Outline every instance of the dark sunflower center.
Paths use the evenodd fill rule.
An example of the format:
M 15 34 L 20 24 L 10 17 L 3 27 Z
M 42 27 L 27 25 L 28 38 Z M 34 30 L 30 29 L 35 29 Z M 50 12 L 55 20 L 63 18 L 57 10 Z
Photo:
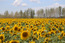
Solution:
M 31 27 L 32 29 L 32 26 Z
M 22 29 L 17 30 L 20 31 Z
M 43 30 L 42 33 L 45 33 Z
M 3 38 L 3 36 L 0 36 L 1 41 Z
M 15 26 L 15 30 L 18 30 L 17 26 L 16 28 Z
M 6 42 L 9 43 L 9 41 Z
M 55 27 L 58 28 L 58 26 Z
M 53 27 L 52 30 L 55 30 Z
M 2 29 L 3 30 L 5 30 L 4 26 Z
M 46 41 L 45 43 L 47 43 Z
M 25 31 L 23 34 L 23 37 L 27 37 L 28 35 L 27 31 L 26 33 Z
M 18 43 L 14 41 L 14 42 L 11 43 Z
M 6 28 L 9 29 L 9 27 Z
M 56 33 L 59 33 L 59 31 L 56 31 Z
M 11 29 L 11 34 L 13 32 Z

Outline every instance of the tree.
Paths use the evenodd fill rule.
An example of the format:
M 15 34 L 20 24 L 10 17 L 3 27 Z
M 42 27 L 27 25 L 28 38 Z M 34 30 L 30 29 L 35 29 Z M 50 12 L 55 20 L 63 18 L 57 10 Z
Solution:
M 49 11 L 50 15 L 49 13 L 50 17 L 53 17 L 55 12 L 54 13 L 54 8 L 51 8 Z
M 59 16 L 61 16 L 61 6 L 59 6 Z
M 45 9 L 45 14 L 47 18 L 48 16 L 48 9 Z
M 65 16 L 65 8 L 63 8 L 62 11 L 63 16 Z
M 17 12 L 16 11 L 14 17 L 17 18 L 19 18 L 19 13 Z
M 13 14 L 14 15 L 12 11 L 9 16 L 9 18 L 13 18 Z
M 25 11 L 26 18 L 29 18 L 29 12 L 30 11 L 26 10 Z
M 38 18 L 39 18 L 39 13 L 40 15 L 39 9 L 36 13 Z
M 23 13 L 21 9 L 19 13 L 21 18 L 23 17 Z
M 4 17 L 7 18 L 9 15 L 8 11 L 5 11 L 4 13 Z
M 25 13 L 28 19 L 29 15 L 32 19 L 33 17 L 34 19 L 35 11 L 30 8 L 31 9 L 27 9 L 25 12 Z
M 31 10 L 31 18 L 34 18 L 35 12 L 34 10 Z
M 26 12 L 23 13 L 23 18 L 26 18 Z
M 28 18 L 29 18 L 29 14 L 28 10 L 26 11 L 27 17 Z
M 27 10 L 28 14 L 27 15 L 31 17 L 31 13 L 32 9 L 30 8 L 28 9 Z
M 40 19 L 40 17 L 46 17 L 44 15 L 44 11 L 45 10 L 41 9 L 37 11 L 37 15 Z
M 40 13 L 41 17 L 45 17 L 44 14 L 44 10 L 42 9 L 40 9 Z

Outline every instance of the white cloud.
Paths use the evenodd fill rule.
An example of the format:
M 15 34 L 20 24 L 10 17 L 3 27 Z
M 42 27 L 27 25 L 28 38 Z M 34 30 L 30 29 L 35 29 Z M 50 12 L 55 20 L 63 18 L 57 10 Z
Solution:
M 52 8 L 56 8 L 60 6 L 63 8 L 64 6 L 65 8 L 65 5 L 63 5 L 58 3 L 54 3 L 54 4 L 42 7 L 35 7 L 31 8 L 34 9 L 36 11 L 40 9 L 45 9 L 43 10 L 50 8 L 48 9 Z
M 25 1 L 23 0 L 15 0 L 12 4 L 12 5 L 17 6 L 19 6 L 20 5 L 22 1 Z M 30 0 L 28 1 L 33 2 L 40 3 L 40 0 Z M 27 6 L 27 4 L 25 3 L 23 3 L 22 6 Z
M 47 6 L 47 7 L 51 8 L 49 7 L 55 8 L 61 6 L 61 7 L 65 7 L 65 5 L 60 4 L 58 3 L 54 3 L 54 4 Z
M 22 3 L 23 8 L 24 7 L 28 6 L 26 3 Z
M 32 2 L 40 3 L 40 0 L 29 0 Z
M 22 0 L 15 0 L 13 3 L 14 6 L 19 6 L 21 4 Z

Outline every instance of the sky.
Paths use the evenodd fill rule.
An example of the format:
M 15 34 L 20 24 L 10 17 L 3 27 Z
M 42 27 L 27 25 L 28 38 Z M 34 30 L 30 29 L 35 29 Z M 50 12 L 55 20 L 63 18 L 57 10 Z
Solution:
M 21 10 L 25 11 L 26 9 L 31 8 L 35 10 L 43 9 L 48 8 L 52 8 L 53 7 L 54 8 L 60 6 L 65 7 L 65 0 L 0 0 L 0 13 L 4 13 L 5 11 L 9 11 L 9 12 L 13 11 L 14 12 L 18 11 L 19 12 Z

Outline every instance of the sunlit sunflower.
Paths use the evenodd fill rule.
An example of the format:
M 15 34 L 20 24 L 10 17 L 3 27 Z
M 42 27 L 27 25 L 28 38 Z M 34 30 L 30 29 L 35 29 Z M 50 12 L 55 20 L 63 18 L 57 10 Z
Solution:
M 6 26 L 6 29 L 9 30 L 10 28 L 10 26 Z
M 18 29 L 19 29 L 17 25 L 16 24 L 13 28 L 14 31 L 18 31 Z
M 43 29 L 40 33 L 40 37 L 45 37 L 46 33 Z
M 39 40 L 39 32 L 38 31 L 34 31 L 33 34 L 34 37 L 38 40 Z
M 9 41 L 6 41 L 6 43 L 9 43 Z
M 5 38 L 4 34 L 1 34 L 0 37 L 1 40 L 4 40 Z
M 58 38 L 61 39 L 64 37 L 62 35 L 62 38 L 59 34 Z
M 11 28 L 9 31 L 10 34 L 13 34 L 13 30 Z
M 29 25 L 26 25 L 26 28 L 29 28 Z
M 63 35 L 65 38 L 65 33 Z
M 33 28 L 33 25 L 30 25 L 30 28 Z
M 19 43 L 19 41 L 17 40 L 12 40 L 8 43 Z
M 55 33 L 56 34 L 60 32 L 59 30 L 56 30 Z
M 3 27 L 0 28 L 4 33 L 4 31 L 7 30 Z
M 18 32 L 20 32 L 22 30 L 19 26 Z
M 0 38 L 0 43 L 2 43 L 2 40 Z
M 35 43 L 35 41 L 29 41 L 29 43 Z
M 28 39 L 30 36 L 30 32 L 28 31 L 22 31 L 21 35 L 21 39 L 24 40 Z
M 44 42 L 42 43 L 49 43 L 46 41 Z
M 47 37 L 43 40 L 45 41 L 49 41 L 50 39 L 50 37 Z

